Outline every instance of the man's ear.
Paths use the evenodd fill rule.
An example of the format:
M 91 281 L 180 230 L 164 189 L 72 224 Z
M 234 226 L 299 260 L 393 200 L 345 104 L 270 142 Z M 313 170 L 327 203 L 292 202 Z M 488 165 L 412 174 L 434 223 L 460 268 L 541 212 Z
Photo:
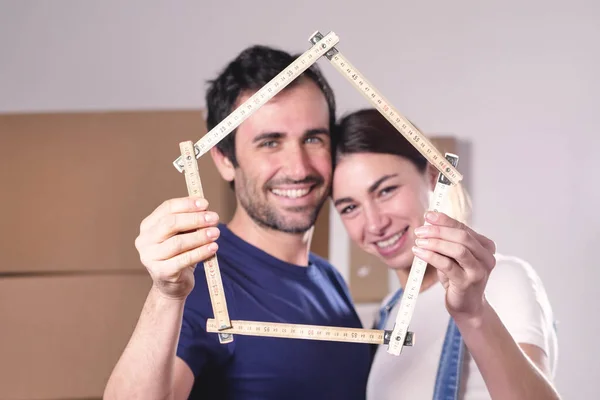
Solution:
M 210 150 L 211 156 L 219 172 L 223 179 L 229 182 L 233 181 L 235 177 L 235 169 L 229 158 L 224 155 L 217 147 L 218 146 L 213 146 Z

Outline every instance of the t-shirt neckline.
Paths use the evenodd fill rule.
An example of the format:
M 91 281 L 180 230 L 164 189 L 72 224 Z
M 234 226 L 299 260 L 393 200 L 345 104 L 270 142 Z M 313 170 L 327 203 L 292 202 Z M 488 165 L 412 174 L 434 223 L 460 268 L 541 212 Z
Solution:
M 224 240 L 244 254 L 248 256 L 249 260 L 253 258 L 253 262 L 249 262 L 243 267 L 251 269 L 268 267 L 275 272 L 295 276 L 299 278 L 309 278 L 314 277 L 317 272 L 317 268 L 314 262 L 314 255 L 309 252 L 309 258 L 308 265 L 304 266 L 290 263 L 279 259 L 239 237 L 233 232 L 223 223 L 219 223 L 220 235 L 218 241 Z

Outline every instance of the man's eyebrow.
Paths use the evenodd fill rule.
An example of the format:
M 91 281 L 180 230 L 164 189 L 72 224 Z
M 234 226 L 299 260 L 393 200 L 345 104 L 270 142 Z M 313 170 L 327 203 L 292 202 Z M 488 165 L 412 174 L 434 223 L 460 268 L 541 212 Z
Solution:
M 260 142 L 266 140 L 272 140 L 284 138 L 287 134 L 280 132 L 267 132 L 260 134 L 253 138 L 252 143 Z M 322 134 L 329 135 L 329 129 L 325 128 L 317 128 L 313 129 L 309 129 L 304 133 L 303 137 L 307 137 L 314 136 Z
M 397 174 L 387 174 L 389 175 L 385 175 L 379 179 L 370 186 L 369 185 L 368 192 L 370 193 L 374 192 L 379 186 L 387 180 L 397 176 Z
M 314 129 L 310 129 L 306 131 L 304 135 L 305 137 L 318 135 L 321 134 L 329 135 L 330 133 L 329 129 L 325 128 L 316 128 Z
M 279 139 L 283 138 L 286 135 L 280 132 L 268 132 L 260 134 L 253 138 L 252 143 L 256 143 L 264 140 L 271 139 L 269 140 Z

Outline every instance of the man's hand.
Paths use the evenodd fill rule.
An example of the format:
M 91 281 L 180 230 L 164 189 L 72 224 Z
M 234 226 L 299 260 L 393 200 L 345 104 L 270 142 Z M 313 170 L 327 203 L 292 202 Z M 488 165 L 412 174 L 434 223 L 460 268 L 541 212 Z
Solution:
M 140 259 L 151 275 L 155 286 L 164 296 L 174 299 L 185 299 L 194 287 L 194 269 L 196 264 L 209 258 L 214 255 L 218 247 L 215 241 L 220 233 L 216 226 L 220 217 L 215 213 L 206 210 L 209 203 L 204 199 L 191 197 L 168 199 L 141 222 L 139 234 L 135 241 L 135 245 L 140 255 Z
M 416 245 L 413 249 L 415 255 L 437 269 L 439 279 L 446 290 L 446 305 L 449 312 L 454 318 L 479 319 L 485 303 L 484 291 L 490 274 L 496 263 L 495 255 L 496 248 L 495 243 L 491 240 L 443 213 L 426 212 L 426 221 L 432 224 L 419 227 L 414 231 L 417 237 Z

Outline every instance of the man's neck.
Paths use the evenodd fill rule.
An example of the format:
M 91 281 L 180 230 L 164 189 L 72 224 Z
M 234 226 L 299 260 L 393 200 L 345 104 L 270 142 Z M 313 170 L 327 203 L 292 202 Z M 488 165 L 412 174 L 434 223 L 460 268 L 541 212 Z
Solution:
M 439 280 L 437 274 L 436 269 L 428 265 L 425 271 L 419 292 L 423 292 L 435 284 Z M 396 269 L 395 271 L 399 279 L 400 285 L 402 289 L 406 288 L 406 286 L 410 272 L 410 268 L 404 268 L 400 269 Z
M 274 257 L 288 263 L 301 266 L 307 266 L 312 234 L 314 227 L 305 233 L 301 234 L 291 234 L 267 228 L 260 225 L 253 220 L 244 212 L 240 212 L 239 206 L 232 219 L 227 225 L 230 230 L 245 241 L 262 250 Z

